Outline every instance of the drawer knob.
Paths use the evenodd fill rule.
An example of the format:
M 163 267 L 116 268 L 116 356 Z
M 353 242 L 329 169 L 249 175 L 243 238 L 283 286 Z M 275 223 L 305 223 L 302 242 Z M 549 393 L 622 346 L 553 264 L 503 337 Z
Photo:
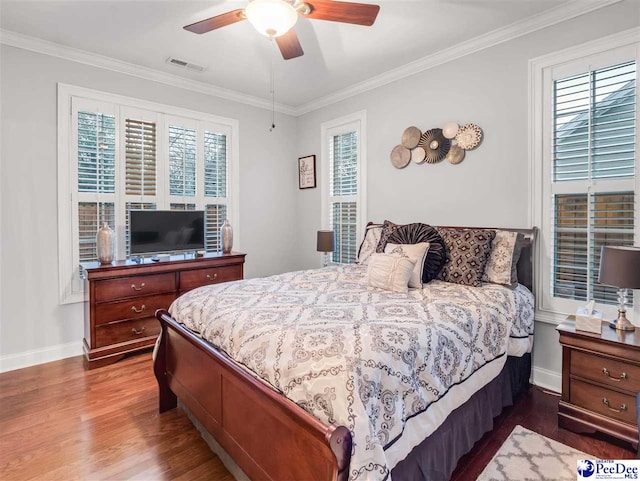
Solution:
M 132 328 L 132 333 L 138 335 L 142 334 L 144 332 L 145 328 L 145 326 L 143 326 L 140 330 L 136 330 L 136 328 Z
M 143 304 L 140 309 L 138 309 L 134 306 L 131 307 L 131 310 L 137 313 L 141 313 L 146 309 L 146 305 Z
M 145 282 L 141 283 L 139 288 L 134 284 L 131 285 L 131 288 L 136 291 L 141 291 L 145 286 Z
M 610 372 L 609 372 L 607 368 L 602 368 L 602 373 L 607 376 L 612 380 L 618 382 L 628 379 L 628 376 L 626 372 L 622 372 L 622 374 L 618 377 L 612 376 Z
M 206 277 L 208 280 L 215 280 L 217 277 L 217 273 L 214 273 L 212 277 L 210 274 L 207 274 Z
M 620 408 L 618 409 L 611 407 L 609 400 L 607 398 L 603 398 L 602 403 L 610 409 L 611 411 L 619 413 L 626 411 L 628 409 L 626 404 L 621 404 Z

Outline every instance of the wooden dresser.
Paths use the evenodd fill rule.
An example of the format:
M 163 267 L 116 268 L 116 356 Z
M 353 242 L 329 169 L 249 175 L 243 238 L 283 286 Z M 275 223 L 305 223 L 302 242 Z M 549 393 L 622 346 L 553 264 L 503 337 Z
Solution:
M 602 432 L 630 442 L 636 447 L 638 442 L 638 429 L 636 415 L 636 393 L 640 391 L 640 328 L 633 331 L 617 331 L 609 327 L 608 322 L 603 322 L 600 334 L 576 331 L 574 317 L 570 315 L 567 320 L 558 326 L 563 353 L 562 388 L 562 397 L 559 404 L 558 423 L 561 428 L 577 432 Z
M 84 360 L 86 369 L 90 369 L 118 361 L 126 354 L 148 348 L 153 345 L 160 331 L 160 325 L 154 316 L 157 309 L 168 309 L 173 300 L 185 292 L 204 285 L 242 279 L 245 254 L 233 253 L 229 254 L 212 254 L 192 259 L 176 258 L 155 263 L 148 259 L 141 263 L 123 261 L 102 267 L 97 263 L 83 265 L 85 276 L 85 317 Z

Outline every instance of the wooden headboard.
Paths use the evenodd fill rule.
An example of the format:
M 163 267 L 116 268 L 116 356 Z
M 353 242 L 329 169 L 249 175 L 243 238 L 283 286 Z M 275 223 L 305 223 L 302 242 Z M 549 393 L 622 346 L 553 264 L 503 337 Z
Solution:
M 438 227 L 454 229 L 491 229 L 522 233 L 524 236 L 524 242 L 520 258 L 517 265 L 518 279 L 519 283 L 524 285 L 533 292 L 534 274 L 534 259 L 535 245 L 538 229 L 535 227 L 527 229 L 510 228 L 478 227 L 448 226 L 436 226 Z

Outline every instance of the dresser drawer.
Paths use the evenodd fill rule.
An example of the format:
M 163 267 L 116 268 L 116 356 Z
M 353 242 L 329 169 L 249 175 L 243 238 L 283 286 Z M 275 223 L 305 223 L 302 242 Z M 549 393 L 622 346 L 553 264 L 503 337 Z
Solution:
M 603 415 L 610 418 L 616 419 L 629 424 L 636 425 L 636 419 L 635 410 L 636 402 L 635 397 L 573 379 L 571 382 L 571 398 L 570 402 L 575 405 Z
M 206 285 L 225 282 L 234 280 L 238 280 L 242 278 L 242 265 L 231 265 L 222 267 L 184 271 L 180 273 L 179 287 L 181 291 L 187 290 Z
M 147 337 L 159 335 L 161 329 L 159 321 L 154 317 L 146 317 L 138 319 L 104 324 L 96 327 L 96 343 L 95 347 L 102 347 L 123 342 L 140 339 Z
M 571 363 L 571 375 L 593 380 L 623 390 L 633 393 L 640 391 L 640 366 L 633 365 L 628 363 L 583 352 L 577 350 L 572 352 Z
M 95 325 L 121 320 L 149 317 L 154 316 L 156 309 L 168 309 L 175 298 L 175 293 L 169 293 L 152 296 L 147 296 L 135 298 L 117 302 L 97 304 L 95 308 Z
M 95 302 L 100 302 L 116 300 L 128 297 L 139 296 L 144 296 L 172 291 L 176 290 L 176 277 L 174 273 L 165 273 L 160 274 L 130 277 L 124 277 L 116 279 L 101 280 L 95 282 Z

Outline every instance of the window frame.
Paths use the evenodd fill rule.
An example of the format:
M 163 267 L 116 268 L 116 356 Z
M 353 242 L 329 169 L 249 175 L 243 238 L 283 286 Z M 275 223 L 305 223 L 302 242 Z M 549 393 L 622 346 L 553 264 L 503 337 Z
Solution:
M 124 188 L 114 194 L 116 207 L 116 238 L 124 239 L 125 206 L 127 202 L 155 202 L 159 209 L 167 209 L 172 199 L 169 195 L 169 189 L 162 186 L 168 182 L 168 147 L 163 144 L 169 134 L 163 125 L 173 118 L 182 118 L 198 124 L 198 137 L 202 140 L 204 130 L 210 130 L 213 126 L 222 128 L 227 136 L 227 217 L 236 228 L 240 224 L 239 205 L 239 120 L 119 95 L 62 83 L 57 83 L 57 101 L 58 221 L 58 260 L 59 304 L 82 302 L 86 295 L 81 281 L 75 274 L 79 260 L 77 222 L 77 205 L 79 198 L 77 191 L 77 132 L 74 114 L 78 105 L 84 105 L 110 109 L 107 113 L 115 115 L 116 131 L 116 178 L 122 187 L 125 174 L 124 121 L 125 116 L 134 116 L 141 120 L 158 120 L 157 127 L 158 148 L 156 154 L 157 188 L 155 197 L 127 195 Z M 125 257 L 125 242 L 117 242 L 116 260 Z M 205 167 L 197 165 L 197 190 L 204 190 L 204 181 L 198 175 Z M 234 245 L 240 249 L 239 229 L 235 228 Z M 200 196 L 205 199 L 204 192 L 197 192 L 193 202 Z M 158 121 L 164 117 L 164 122 Z
M 637 68 L 640 64 L 640 47 L 637 42 L 640 28 L 634 28 L 574 47 L 530 60 L 529 65 L 529 194 L 530 203 L 529 224 L 538 226 L 540 230 L 536 250 L 536 273 L 534 283 L 534 293 L 536 297 L 536 320 L 556 324 L 564 320 L 568 314 L 575 314 L 577 308 L 583 306 L 586 302 L 552 297 L 551 291 L 552 281 L 553 237 L 554 233 L 552 216 L 553 208 L 553 194 L 568 192 L 580 182 L 556 183 L 552 182 L 553 128 L 553 84 L 555 80 L 568 77 L 572 75 L 613 65 L 635 59 Z M 634 233 L 636 246 L 640 240 L 640 136 L 636 130 L 636 147 L 635 178 L 624 180 L 592 180 L 589 193 L 608 192 L 613 186 L 615 191 L 630 190 L 635 191 L 635 218 Z M 634 308 L 627 313 L 630 319 L 640 320 L 640 292 L 633 290 Z M 603 312 L 604 318 L 613 318 L 617 316 L 616 306 L 598 303 L 596 307 Z M 640 76 L 636 77 L 636 96 L 640 91 Z M 636 129 L 640 127 L 638 120 L 640 112 L 636 111 Z
M 330 217 L 331 212 L 330 205 L 333 200 L 339 198 L 344 198 L 344 201 L 353 201 L 357 202 L 356 215 L 356 257 L 359 243 L 363 237 L 367 214 L 367 176 L 366 172 L 367 146 L 367 140 L 366 109 L 321 123 L 321 147 L 320 166 L 321 212 L 321 229 L 330 229 L 331 222 Z M 358 133 L 357 159 L 357 180 L 358 194 L 347 196 L 330 196 L 330 179 L 331 163 L 329 143 L 332 137 L 354 131 Z

